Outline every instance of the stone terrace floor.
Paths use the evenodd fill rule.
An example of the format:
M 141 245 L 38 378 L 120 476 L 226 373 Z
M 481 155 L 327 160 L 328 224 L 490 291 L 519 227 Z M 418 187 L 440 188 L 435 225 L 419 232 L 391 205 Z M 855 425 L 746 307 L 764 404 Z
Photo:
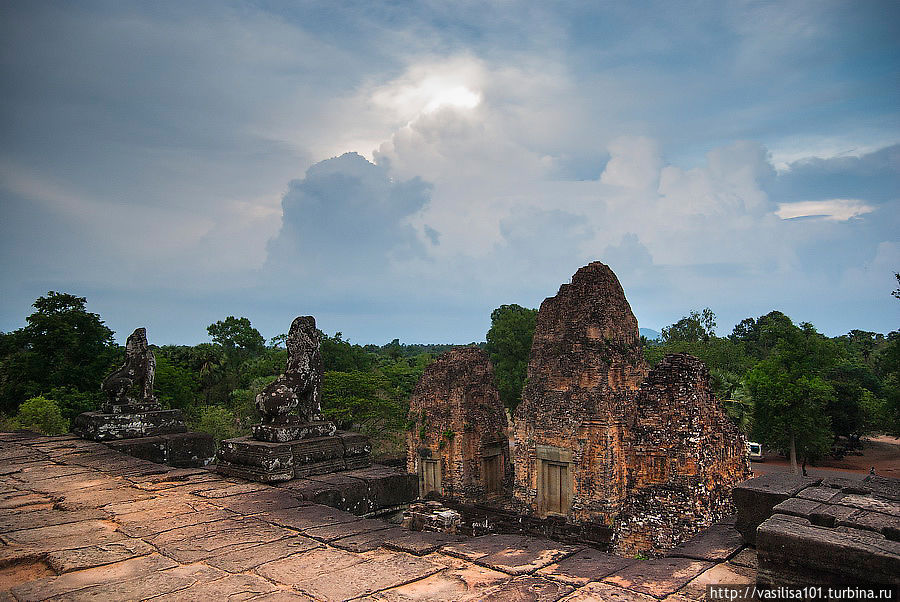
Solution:
M 648 560 L 623 559 L 593 550 L 530 537 L 505 535 L 465 538 L 407 531 L 395 525 L 299 500 L 286 489 L 226 478 L 204 469 L 175 469 L 132 458 L 95 443 L 69 436 L 41 437 L 19 433 L 0 433 L 0 601 L 73 600 L 380 600 L 520 600 L 525 601 L 592 600 L 684 602 L 703 598 L 705 583 L 750 583 L 755 581 L 756 554 L 751 548 L 742 549 L 737 532 L 728 524 L 719 525 L 675 551 L 671 557 Z

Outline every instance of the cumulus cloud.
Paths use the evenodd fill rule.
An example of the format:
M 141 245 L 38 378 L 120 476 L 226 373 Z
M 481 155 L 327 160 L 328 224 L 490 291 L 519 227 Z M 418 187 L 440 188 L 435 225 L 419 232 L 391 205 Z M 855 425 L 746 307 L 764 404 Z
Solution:
M 278 235 L 269 243 L 267 269 L 279 275 L 302 276 L 333 292 L 351 294 L 361 281 L 371 285 L 391 269 L 392 261 L 422 254 L 423 250 L 408 220 L 428 203 L 431 185 L 418 178 L 404 181 L 392 179 L 385 168 L 371 163 L 357 153 L 347 153 L 338 157 L 319 162 L 308 169 L 304 178 L 292 181 L 282 200 L 282 224 Z M 432 237 L 438 237 L 438 232 L 432 228 Z

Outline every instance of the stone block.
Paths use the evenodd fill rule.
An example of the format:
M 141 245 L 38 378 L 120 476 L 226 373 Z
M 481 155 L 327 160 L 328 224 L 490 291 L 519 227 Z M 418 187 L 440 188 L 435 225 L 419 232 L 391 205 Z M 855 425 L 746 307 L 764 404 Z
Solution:
M 145 437 L 184 432 L 186 431 L 181 411 L 174 409 L 153 411 L 133 414 L 112 414 L 97 412 L 88 412 L 76 416 L 72 431 L 84 438 L 96 441 L 105 441 L 130 438 Z
M 219 461 L 216 466 L 216 471 L 223 475 L 230 476 L 263 483 L 273 483 L 287 481 L 294 477 L 293 467 L 274 470 L 269 470 L 259 467 L 236 464 L 224 461 Z
M 793 587 L 815 584 L 900 584 L 900 543 L 880 538 L 880 534 L 852 529 L 844 532 L 814 525 L 803 519 L 776 514 L 760 525 L 757 535 L 758 579 L 761 585 Z
M 166 441 L 160 436 L 152 437 L 141 437 L 130 439 L 124 439 L 107 442 L 110 448 L 125 454 L 157 463 L 164 464 L 166 460 L 167 452 L 167 448 Z
M 724 561 L 740 549 L 743 544 L 740 533 L 731 525 L 725 524 L 716 524 L 688 541 L 674 548 L 668 555 L 717 562 Z
M 741 534 L 745 542 L 754 545 L 757 527 L 773 514 L 773 509 L 776 505 L 797 494 L 808 487 L 818 485 L 823 480 L 810 477 L 803 477 L 786 473 L 771 473 L 743 482 L 735 487 L 732 494 L 737 510 L 736 528 Z
M 315 421 L 295 424 L 261 424 L 253 426 L 253 437 L 259 441 L 276 442 L 287 442 L 301 439 L 332 436 L 337 431 L 334 423 L 327 421 Z
M 773 513 L 792 515 L 807 518 L 812 514 L 818 510 L 825 508 L 826 506 L 819 502 L 814 500 L 805 499 L 798 497 L 793 497 L 777 504 L 773 509 Z
M 713 563 L 683 558 L 659 558 L 633 564 L 606 577 L 603 581 L 640 593 L 652 596 L 656 598 L 662 598 L 680 589 L 690 581 L 713 566 Z
M 206 466 L 212 463 L 216 455 L 216 444 L 215 439 L 211 434 L 195 432 L 187 432 L 162 436 L 166 441 L 167 458 L 165 463 L 171 466 L 183 468 L 192 468 Z
M 223 460 L 225 463 L 257 468 L 266 471 L 293 471 L 293 453 L 290 443 L 277 443 L 258 441 L 250 437 L 238 437 L 221 441 L 219 453 L 220 465 Z

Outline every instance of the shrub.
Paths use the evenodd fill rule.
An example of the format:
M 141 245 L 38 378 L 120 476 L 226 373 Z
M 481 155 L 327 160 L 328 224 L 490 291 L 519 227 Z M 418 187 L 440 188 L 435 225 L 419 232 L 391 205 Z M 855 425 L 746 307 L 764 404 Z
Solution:
M 15 428 L 25 429 L 41 433 L 45 435 L 59 435 L 68 432 L 69 422 L 63 417 L 59 407 L 55 401 L 40 396 L 31 398 L 21 404 L 16 414 L 11 421 Z
M 199 407 L 187 421 L 189 429 L 210 434 L 219 442 L 223 439 L 233 438 L 245 434 L 240 427 L 233 413 L 227 409 L 218 406 Z

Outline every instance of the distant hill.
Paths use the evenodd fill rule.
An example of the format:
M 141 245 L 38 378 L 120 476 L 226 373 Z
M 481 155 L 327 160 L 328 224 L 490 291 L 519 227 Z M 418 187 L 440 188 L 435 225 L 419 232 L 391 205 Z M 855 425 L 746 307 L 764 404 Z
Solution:
M 652 329 L 646 328 L 639 328 L 639 333 L 643 336 L 650 340 L 657 340 L 661 335 L 661 333 Z

